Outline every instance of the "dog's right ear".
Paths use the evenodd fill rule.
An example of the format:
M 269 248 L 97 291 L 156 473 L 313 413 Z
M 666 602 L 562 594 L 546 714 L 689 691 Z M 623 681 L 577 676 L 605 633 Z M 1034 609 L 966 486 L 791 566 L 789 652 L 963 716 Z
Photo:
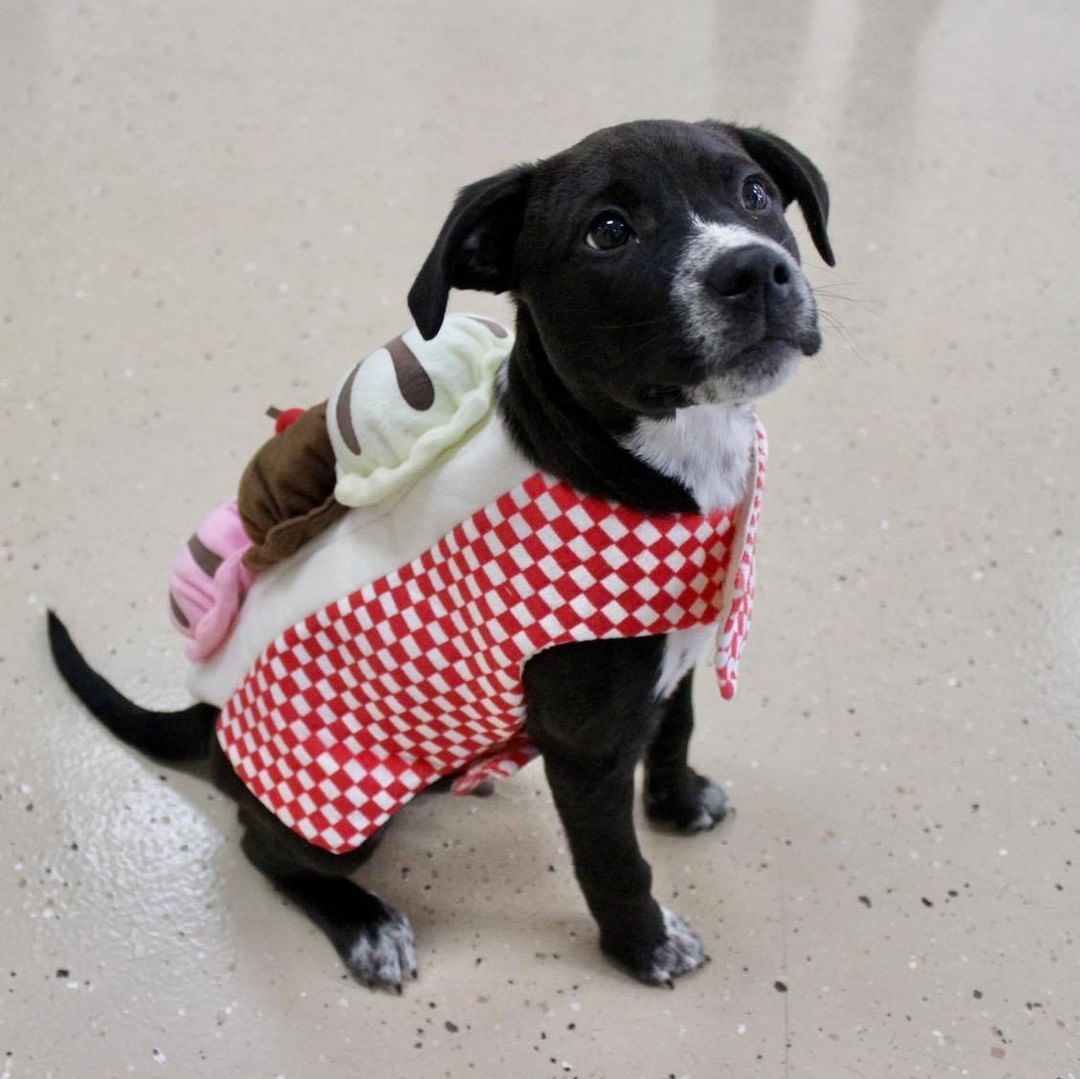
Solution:
M 751 158 L 765 170 L 777 185 L 783 197 L 785 208 L 793 200 L 798 202 L 816 248 L 827 265 L 835 267 L 835 259 L 826 230 L 829 212 L 829 194 L 824 178 L 813 162 L 794 146 L 782 138 L 760 128 L 732 127 L 733 131 Z
M 408 295 L 408 306 L 419 331 L 426 340 L 432 339 L 442 326 L 451 287 L 500 293 L 511 287 L 514 245 L 520 230 L 535 166 L 521 165 L 465 187 L 460 193 Z

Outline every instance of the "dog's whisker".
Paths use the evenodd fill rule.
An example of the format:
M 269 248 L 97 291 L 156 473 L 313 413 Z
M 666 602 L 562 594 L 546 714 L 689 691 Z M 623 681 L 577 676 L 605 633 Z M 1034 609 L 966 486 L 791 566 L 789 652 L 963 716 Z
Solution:
M 836 269 L 829 267 L 822 268 L 830 277 L 829 285 L 849 285 L 855 287 L 863 287 L 864 281 L 843 277 Z
M 637 356 L 642 352 L 647 350 L 665 339 L 665 334 L 661 333 L 657 333 L 637 343 L 628 353 L 628 358 L 632 358 Z
M 851 352 L 862 362 L 868 364 L 869 359 L 847 326 L 832 313 L 819 308 L 819 315 L 832 327 L 838 332 Z
M 815 291 L 840 287 L 862 288 L 865 283 L 857 280 L 841 278 L 838 277 L 822 285 L 811 285 L 811 288 Z
M 883 301 L 857 298 L 834 293 L 819 297 L 830 301 L 837 300 L 849 303 L 877 317 L 883 317 L 885 310 L 885 305 Z
M 827 290 L 813 290 L 813 295 L 826 299 L 831 299 L 835 298 L 863 304 L 869 307 L 880 308 L 884 309 L 884 301 L 869 297 L 852 296 L 848 294 Z
M 590 328 L 596 330 L 620 330 L 634 328 L 638 328 L 673 321 L 678 317 L 674 314 L 670 314 L 662 317 L 636 322 L 629 322 L 617 324 L 606 324 L 594 325 Z
M 655 259 L 649 258 L 644 259 L 650 270 L 660 276 L 670 279 L 676 278 L 680 274 L 678 270 L 669 268 L 662 265 Z

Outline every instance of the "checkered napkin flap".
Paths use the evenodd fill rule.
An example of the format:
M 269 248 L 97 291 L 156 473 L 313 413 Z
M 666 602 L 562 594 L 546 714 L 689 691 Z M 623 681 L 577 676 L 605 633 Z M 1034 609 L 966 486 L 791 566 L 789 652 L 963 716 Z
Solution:
M 459 774 L 453 790 L 465 794 L 486 777 L 511 775 L 538 752 L 522 730 L 526 705 L 521 673 L 527 659 L 548 647 L 578 641 L 646 636 L 719 623 L 717 668 L 723 696 L 733 696 L 737 663 L 748 626 L 753 586 L 753 551 L 764 473 L 765 439 L 758 427 L 753 494 L 738 508 L 706 515 L 682 514 L 651 516 L 580 492 L 539 472 L 463 522 L 413 561 L 310 615 L 271 642 L 220 714 L 218 737 L 235 770 L 256 796 L 288 826 L 317 846 L 339 854 L 357 847 L 418 793 L 442 776 Z
M 715 654 L 715 665 L 721 696 L 730 701 L 736 693 L 739 661 L 749 632 L 755 588 L 755 560 L 757 533 L 764 490 L 768 447 L 765 428 L 756 420 L 753 465 L 753 485 L 747 497 L 736 512 L 734 530 L 738 539 L 734 545 L 725 583 L 725 595 L 720 609 L 725 613 L 723 623 L 718 627 Z

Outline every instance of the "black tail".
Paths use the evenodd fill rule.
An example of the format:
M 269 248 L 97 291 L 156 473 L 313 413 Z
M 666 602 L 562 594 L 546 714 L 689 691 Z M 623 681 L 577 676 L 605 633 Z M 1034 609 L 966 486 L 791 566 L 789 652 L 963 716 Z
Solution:
M 219 710 L 215 706 L 199 703 L 181 711 L 157 712 L 141 708 L 124 696 L 92 669 L 75 646 L 66 628 L 51 609 L 48 613 L 48 634 L 53 659 L 60 673 L 74 693 L 96 718 L 125 743 L 162 760 L 179 760 L 201 758 L 208 755 L 211 732 Z

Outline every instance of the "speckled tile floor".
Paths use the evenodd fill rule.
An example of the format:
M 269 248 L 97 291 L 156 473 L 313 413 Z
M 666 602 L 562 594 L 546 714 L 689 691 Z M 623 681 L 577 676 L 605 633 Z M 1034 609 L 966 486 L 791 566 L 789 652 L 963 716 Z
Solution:
M 0 1077 L 588 1076 L 593 1077 L 952 1076 L 1034 1079 L 1080 1075 L 1080 784 L 1080 505 L 1080 374 L 1076 371 L 1080 9 L 1065 0 L 608 3 L 188 3 L 7 0 L 0 15 L 0 338 L 3 410 L 0 701 Z M 524 773 L 489 801 L 428 800 L 411 811 L 366 878 L 414 917 L 423 975 L 399 1000 L 348 983 L 322 939 L 240 860 L 232 811 L 196 776 L 152 766 L 105 735 L 61 687 L 46 661 L 43 609 L 57 604 L 94 660 L 142 701 L 164 707 L 183 701 L 181 645 L 163 619 L 163 579 L 177 546 L 264 435 L 267 400 L 313 398 L 349 359 L 403 326 L 405 292 L 457 186 L 621 119 L 663 115 L 763 122 L 810 151 L 831 181 L 836 272 L 807 255 L 829 321 L 826 351 L 762 408 L 773 440 L 755 629 L 738 702 L 723 707 L 702 677 L 695 762 L 728 783 L 741 812 L 719 831 L 689 841 L 642 829 L 658 888 L 706 935 L 715 962 L 670 993 L 640 987 L 601 961 L 538 770 Z M 502 312 L 498 299 L 466 297 L 457 306 Z

